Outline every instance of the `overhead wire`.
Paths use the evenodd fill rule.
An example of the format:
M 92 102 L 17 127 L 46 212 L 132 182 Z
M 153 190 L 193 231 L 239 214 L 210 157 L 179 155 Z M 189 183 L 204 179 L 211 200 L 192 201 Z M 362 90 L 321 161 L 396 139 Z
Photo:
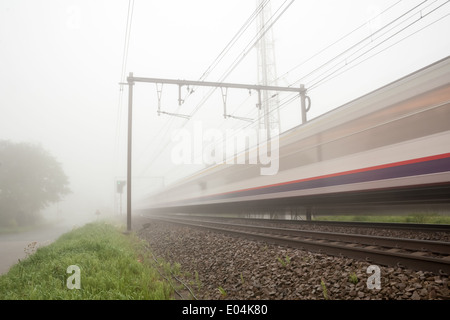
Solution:
M 239 39 L 244 33 L 251 25 L 256 18 L 270 1 L 271 0 L 265 0 L 260 3 L 256 9 L 241 27 L 238 31 L 227 44 L 224 48 L 209 66 L 203 73 L 201 77 L 200 77 L 198 81 L 204 81 L 208 76 L 217 66 L 236 43 Z M 189 94 L 193 91 L 189 91 L 188 94 Z
M 219 81 L 220 82 L 224 81 L 229 75 L 242 61 L 252 49 L 256 46 L 259 41 L 273 26 L 281 17 L 293 3 L 295 0 L 290 1 L 286 7 L 285 4 L 290 0 L 285 0 L 277 10 L 268 21 L 269 25 L 261 28 L 263 31 L 256 34 L 242 52 L 233 62 L 229 67 L 226 72 L 222 75 Z M 210 97 L 214 92 L 216 88 L 213 88 L 205 95 L 201 101 L 189 115 L 192 118 Z M 166 143 L 162 151 L 157 153 L 143 171 L 143 175 L 154 162 L 167 148 L 169 144 Z M 181 128 L 184 128 L 188 121 L 189 120 L 184 120 Z M 284 5 L 284 9 L 279 13 L 278 13 L 283 7 Z M 276 17 L 272 22 L 272 20 L 276 15 Z
M 297 80 L 290 85 L 293 86 L 298 83 L 306 81 L 304 79 L 312 75 L 339 58 L 357 47 L 365 42 L 369 40 L 375 35 L 388 27 L 421 6 L 429 0 L 425 0 L 420 3 L 407 11 L 403 13 L 399 16 L 392 20 L 381 28 L 360 40 L 356 43 L 352 45 L 340 53 L 319 66 Z
M 258 33 L 254 36 L 244 49 L 233 62 L 219 80 L 219 82 L 223 82 L 229 75 L 242 61 L 248 54 L 258 43 L 262 37 L 266 34 L 281 17 L 294 2 L 296 0 L 291 0 L 285 7 L 285 4 L 290 0 L 285 0 L 276 11 L 269 19 L 261 28 Z M 190 117 L 193 117 L 198 111 L 206 102 L 210 97 L 216 90 L 218 88 L 211 88 L 194 110 L 191 112 Z M 169 146 L 167 144 L 163 151 Z M 277 13 L 282 9 L 281 13 Z M 267 27 L 266 24 L 270 24 Z M 185 124 L 188 122 L 186 120 Z
M 123 52 L 123 54 L 121 75 L 120 79 L 122 83 L 125 79 L 126 68 L 128 59 L 129 43 L 130 43 L 131 31 L 133 17 L 134 9 L 134 0 L 129 0 L 127 15 L 127 21 L 125 37 Z
M 288 5 L 285 6 L 286 2 L 290 0 L 285 0 L 276 11 L 272 16 L 266 23 L 270 23 L 270 26 L 263 26 L 260 30 L 251 40 L 244 49 L 235 59 L 218 81 L 219 82 L 223 82 L 236 68 L 248 54 L 258 43 L 262 37 L 266 34 L 281 17 L 287 10 L 296 0 L 291 0 Z M 203 106 L 210 97 L 216 90 L 216 88 L 212 88 L 204 97 L 201 101 L 191 113 L 191 117 Z M 283 7 L 284 6 L 284 8 L 273 21 L 271 21 Z
M 431 11 L 425 14 L 422 14 L 423 10 L 431 6 L 431 4 L 420 10 L 421 17 L 401 29 L 394 34 L 383 40 L 378 44 L 368 50 L 351 61 L 347 64 L 331 74 L 322 79 L 310 86 L 308 90 L 311 90 L 315 88 L 325 81 L 328 81 L 327 78 L 331 77 L 334 73 L 349 65 L 360 58 L 376 48 L 382 44 L 388 41 L 394 37 L 439 9 L 445 5 L 450 1 L 447 1 Z M 410 34 L 373 55 L 358 63 L 359 64 L 367 60 L 385 50 L 389 48 L 419 32 L 437 22 L 445 18 L 450 15 L 448 14 L 432 22 L 411 34 Z M 276 109 L 282 109 L 291 102 L 300 96 L 296 95 L 290 97 L 283 103 L 273 110 L 269 111 L 269 113 L 276 111 Z M 421 3 L 405 13 L 387 25 L 393 24 L 392 23 L 397 21 L 415 9 L 419 7 L 427 1 L 420 2 Z M 255 122 L 261 120 L 261 117 L 252 123 L 244 127 L 243 130 L 255 124 Z M 385 12 L 400 2 L 400 0 L 393 5 L 382 12 Z M 367 38 L 372 37 L 382 29 L 380 29 L 373 33 Z M 356 65 L 353 66 L 349 68 L 355 67 Z M 218 142 L 221 143 L 223 140 Z M 417 14 L 416 12 L 413 16 Z
M 247 130 L 247 129 L 257 125 L 260 120 L 264 118 L 264 115 L 260 115 L 250 123 L 242 127 L 242 125 L 239 126 L 239 131 L 233 131 L 221 139 L 215 142 L 215 140 L 207 145 L 202 149 L 210 148 L 212 145 L 217 146 L 233 138 L 240 132 Z M 299 94 L 290 94 L 285 97 L 281 100 L 279 105 L 275 108 L 269 111 L 267 115 L 269 115 L 273 112 L 283 109 L 295 100 L 299 98 Z M 179 167 L 178 170 L 170 169 L 163 174 L 166 175 L 170 173 L 175 175 L 178 171 L 183 170 L 183 167 Z M 249 113 L 255 112 L 256 109 L 252 109 Z M 231 129 L 235 129 L 235 127 Z M 202 156 L 204 155 L 199 155 Z
M 235 130 L 235 129 L 243 127 L 242 126 L 242 121 L 237 121 L 235 122 L 239 122 L 233 126 L 228 126 L 227 129 Z M 257 113 L 257 108 L 252 108 L 251 110 L 244 115 L 244 117 L 253 117 L 253 115 L 251 114 Z M 248 97 L 236 107 L 236 110 L 241 108 L 242 106 L 248 102 L 248 99 L 252 96 L 248 95 L 250 96 Z M 217 129 L 222 131 L 225 124 L 229 124 L 229 121 L 222 121 Z M 173 175 L 173 169 L 171 168 L 164 173 L 164 175 L 167 175 L 170 171 Z M 217 141 L 214 141 L 207 145 L 206 148 L 210 147 L 212 144 L 216 142 Z M 182 171 L 182 168 L 178 169 Z M 254 121 L 256 120 L 252 120 L 252 122 Z M 230 113 L 233 114 L 233 113 L 234 112 Z M 219 143 L 221 142 L 220 140 Z M 196 162 L 195 160 L 194 163 Z
M 421 18 L 420 18 L 411 24 L 407 26 L 393 35 L 386 39 L 385 39 L 379 44 L 376 47 L 387 41 L 391 38 L 404 30 L 419 20 L 425 17 L 441 7 L 442 6 L 446 4 L 445 2 L 444 4 L 440 6 L 432 11 L 426 14 L 421 16 Z M 422 4 L 426 2 L 426 1 L 422 2 L 422 3 L 410 10 L 406 13 L 403 14 L 398 18 L 393 21 L 398 21 L 401 17 L 405 16 L 405 15 L 421 5 Z M 394 4 L 388 7 L 387 9 L 383 10 L 381 14 L 386 12 L 400 2 L 401 1 L 399 1 Z M 285 102 L 278 107 L 270 111 L 269 113 L 276 111 L 278 109 L 283 109 L 281 108 L 287 104 Z M 359 56 L 353 60 L 352 61 L 359 59 L 362 56 L 368 52 L 374 49 L 374 47 L 366 52 Z M 246 128 L 252 125 L 257 121 L 262 120 L 260 119 L 264 116 L 260 117 L 251 124 L 244 127 L 245 128 Z M 290 102 L 292 101 L 299 96 L 293 96 L 295 97 L 292 97 L 287 101 Z M 374 34 L 378 33 L 380 30 L 375 31 L 370 37 L 374 37 Z M 341 40 L 350 34 L 349 32 L 346 36 L 340 38 L 340 41 Z M 431 4 L 422 9 L 420 10 L 422 11 L 431 5 Z M 328 48 L 337 42 L 335 42 L 331 45 L 326 47 Z M 222 138 L 222 140 L 217 143 L 220 143 L 224 142 L 223 140 Z M 361 26 L 352 31 L 358 30 Z M 388 25 L 392 24 L 392 22 L 388 24 Z M 356 51 L 357 52 L 361 50 Z M 379 16 L 378 14 L 377 17 Z
M 347 65 L 355 60 L 349 59 L 365 48 L 369 46 L 374 45 L 373 49 L 374 48 L 381 44 L 390 39 L 390 36 L 377 45 L 375 44 L 377 40 L 381 38 L 396 28 L 397 28 L 402 24 L 412 18 L 420 12 L 421 12 L 439 0 L 434 0 L 432 3 L 419 10 L 418 12 L 412 12 L 412 15 L 408 17 L 405 16 L 401 18 L 407 17 L 403 21 L 397 20 L 398 23 L 396 25 L 392 24 L 389 29 L 377 37 L 375 37 L 376 32 L 372 34 L 371 41 L 362 46 L 358 49 L 347 56 L 342 60 L 338 62 L 328 69 L 317 76 L 313 79 L 308 82 L 314 82 L 318 79 L 323 77 L 323 75 L 327 73 L 343 63 Z M 370 51 L 371 49 L 367 50 Z
M 254 47 L 258 44 L 261 39 L 273 26 L 281 17 L 294 2 L 296 0 L 292 0 L 286 5 L 285 5 L 289 0 L 285 0 L 270 18 L 264 24 L 259 30 L 258 32 L 251 40 L 244 49 L 241 54 L 239 54 L 218 81 L 220 82 L 224 81 L 229 75 L 242 61 Z M 198 111 L 216 90 L 218 88 L 211 88 L 208 93 L 203 98 L 191 114 L 191 117 Z M 255 120 L 253 122 L 245 127 L 245 128 L 255 123 Z M 271 112 L 275 111 L 279 108 L 275 108 Z M 259 121 L 262 117 L 262 116 L 257 119 Z M 278 12 L 281 10 L 280 14 Z
M 394 43 L 361 61 L 351 66 L 347 69 L 333 76 L 331 75 L 328 77 L 313 85 L 314 86 L 309 89 L 311 91 L 315 89 L 324 83 L 328 82 L 328 81 L 333 79 L 342 74 L 368 60 L 381 53 L 404 40 L 431 26 L 432 25 L 450 16 L 450 13 L 432 22 L 418 30 L 410 34 Z
M 284 73 L 275 80 L 276 81 L 282 79 L 288 75 L 288 74 L 302 66 L 313 59 L 314 58 L 323 53 L 329 49 L 350 36 L 367 25 L 367 22 L 366 22 L 357 27 L 351 31 L 330 44 L 323 48 L 318 51 L 288 71 Z M 399 0 L 385 9 L 375 16 L 370 19 L 372 20 L 376 19 L 384 14 L 393 8 L 401 2 L 404 0 Z M 295 82 L 292 84 L 288 86 L 292 86 L 296 83 Z
M 133 17 L 134 7 L 134 0 L 129 0 L 128 5 L 126 24 L 123 49 L 122 58 L 122 64 L 120 78 L 120 83 L 123 83 L 124 81 L 128 59 L 128 55 L 130 39 L 131 35 L 131 29 Z M 122 113 L 123 93 L 123 86 L 124 85 L 120 84 L 119 91 L 118 103 L 117 108 L 116 131 L 115 142 L 115 146 L 116 162 L 118 155 L 119 151 L 120 139 Z
M 342 74 L 343 72 L 339 73 L 338 75 L 335 75 L 339 70 L 348 67 L 345 71 L 349 70 L 363 62 L 386 50 L 396 44 L 406 39 L 429 26 L 439 21 L 448 16 L 448 14 L 435 21 L 415 32 L 405 37 L 384 49 L 380 51 L 366 59 L 353 66 L 349 66 L 355 61 L 381 45 L 399 34 L 439 9 L 450 2 L 449 0 L 435 8 L 429 12 L 425 14 L 422 13 L 423 10 L 421 10 L 420 15 L 416 20 L 410 23 L 398 31 L 383 40 L 382 41 L 353 59 L 334 71 L 314 82 L 310 85 L 308 90 L 312 90 L 321 84 L 331 79 L 330 77 L 334 78 L 337 76 Z M 313 79 L 316 80 L 317 78 Z
M 219 54 L 213 61 L 206 69 L 198 80 L 199 81 L 205 80 L 208 76 L 217 66 L 236 43 L 252 23 L 258 15 L 264 8 L 270 0 L 266 0 L 258 6 L 247 19 L 244 23 L 234 35 L 230 41 L 226 45 Z M 166 137 L 176 119 L 170 118 L 165 126 L 159 130 L 156 136 L 152 140 L 160 141 L 160 145 L 165 143 L 162 141 L 157 137 Z M 183 100 L 183 104 L 191 94 L 195 91 L 195 87 L 192 87 L 184 97 Z M 138 159 L 148 152 L 148 150 L 153 144 L 148 144 L 147 146 L 138 157 Z M 176 113 L 180 112 L 181 106 L 178 106 L 175 112 Z M 181 126 L 184 127 L 187 122 L 187 118 L 186 120 L 182 122 Z M 159 150 L 159 146 L 155 149 Z

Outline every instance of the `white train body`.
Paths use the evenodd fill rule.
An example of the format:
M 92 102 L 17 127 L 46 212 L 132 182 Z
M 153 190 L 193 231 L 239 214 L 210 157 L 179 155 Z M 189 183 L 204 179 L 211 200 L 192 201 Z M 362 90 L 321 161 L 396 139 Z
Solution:
M 187 178 L 146 199 L 142 208 L 165 212 L 208 212 L 290 207 L 294 206 L 319 208 L 368 204 L 439 204 L 448 205 L 450 201 L 450 59 L 449 57 L 344 105 L 304 124 L 279 135 L 279 169 L 276 175 L 261 175 L 259 165 L 226 164 L 214 165 Z

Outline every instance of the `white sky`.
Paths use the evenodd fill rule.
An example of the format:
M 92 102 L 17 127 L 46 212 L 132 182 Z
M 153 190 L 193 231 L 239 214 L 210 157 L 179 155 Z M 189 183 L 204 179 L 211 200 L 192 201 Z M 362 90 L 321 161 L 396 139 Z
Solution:
M 67 213 L 93 212 L 98 208 L 114 206 L 114 178 L 126 175 L 126 126 L 127 90 L 125 86 L 120 104 L 119 85 L 121 74 L 128 4 L 128 0 L 1 0 L 0 9 L 0 139 L 37 142 L 58 158 L 70 179 L 73 193 L 60 207 Z M 298 85 L 301 77 L 417 5 L 422 4 L 404 22 L 386 34 L 376 34 L 354 57 L 346 57 L 349 61 L 420 17 L 424 18 L 361 58 L 366 58 L 387 47 L 391 47 L 309 92 L 314 105 L 307 117 L 312 118 L 449 55 L 450 5 L 445 1 L 403 0 L 376 19 L 369 19 L 399 1 L 395 0 L 296 0 L 274 25 L 275 51 L 279 86 Z M 135 76 L 198 80 L 255 9 L 257 0 L 195 0 L 187 1 L 175 0 L 153 1 L 135 0 L 126 72 L 133 72 Z M 170 144 L 162 154 L 163 147 L 170 139 L 170 132 L 183 124 L 183 120 L 156 115 L 157 97 L 155 84 L 136 84 L 134 110 L 134 174 L 140 177 L 135 184 L 138 193 L 147 182 L 158 184 L 158 177 L 167 174 L 167 179 L 172 179 L 192 168 L 170 166 Z M 200 120 L 206 127 L 236 128 L 247 124 L 236 120 L 223 121 L 220 91 L 216 91 L 186 127 Z M 257 84 L 256 49 L 253 49 L 224 81 Z M 255 35 L 256 27 L 254 23 L 206 80 L 217 81 Z M 248 99 L 248 92 L 229 90 L 228 109 L 236 115 L 254 117 L 255 95 Z M 282 108 L 280 117 L 282 130 L 300 124 L 300 103 L 298 99 Z M 162 106 L 165 111 L 176 112 L 178 95 L 175 87 L 163 86 Z M 197 106 L 209 89 L 198 88 L 178 112 L 188 114 Z M 328 45 L 364 23 L 363 27 L 341 42 L 299 68 L 293 68 Z M 272 13 L 291 1 L 271 0 Z M 325 69 L 303 80 L 307 89 Z M 392 44 L 417 31 L 417 33 L 394 45 Z M 425 15 L 439 5 L 444 5 L 431 14 Z M 170 121 L 172 130 L 165 131 Z

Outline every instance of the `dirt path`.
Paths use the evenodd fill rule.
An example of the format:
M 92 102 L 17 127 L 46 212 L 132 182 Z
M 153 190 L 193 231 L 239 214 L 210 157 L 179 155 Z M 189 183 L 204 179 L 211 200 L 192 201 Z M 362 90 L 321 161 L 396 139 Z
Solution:
M 37 229 L 25 232 L 12 234 L 6 234 L 0 235 L 0 275 L 8 272 L 11 266 L 17 263 L 19 259 L 23 259 L 27 256 L 25 251 L 28 246 L 33 247 L 38 247 L 47 245 L 58 238 L 61 235 L 71 230 L 71 226 L 66 224 L 59 224 L 57 225 L 41 227 Z M 36 244 L 32 243 L 36 242 Z

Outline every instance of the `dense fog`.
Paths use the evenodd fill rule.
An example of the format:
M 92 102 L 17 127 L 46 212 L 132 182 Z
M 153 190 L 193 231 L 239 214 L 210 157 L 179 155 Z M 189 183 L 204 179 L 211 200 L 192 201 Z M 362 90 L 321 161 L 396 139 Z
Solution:
M 129 72 L 133 72 L 135 76 L 248 83 L 257 83 L 256 46 L 252 47 L 257 27 L 255 20 L 219 61 L 215 60 L 255 9 L 258 1 L 71 1 L 2 0 L 0 4 L 0 89 L 2 100 L 0 107 L 0 141 L 40 145 L 59 163 L 68 180 L 69 193 L 54 201 L 49 201 L 40 213 L 49 220 L 64 220 L 74 224 L 118 214 L 120 198 L 116 189 L 116 180 L 126 180 L 126 145 L 128 88 L 124 83 Z M 300 85 L 299 80 L 314 84 L 316 77 L 308 78 L 308 73 L 335 56 L 343 50 L 386 25 L 413 6 L 412 2 L 396 4 L 392 1 L 365 1 L 271 1 L 271 10 L 275 17 L 287 8 L 273 26 L 278 86 Z M 222 114 L 222 98 L 219 91 L 214 92 L 206 103 L 201 102 L 210 89 L 183 90 L 184 104 L 178 108 L 178 88 L 171 86 L 157 87 L 153 84 L 136 84 L 133 105 L 133 194 L 136 201 L 146 194 L 202 167 L 197 164 L 180 165 L 172 162 L 173 141 L 170 136 L 182 127 L 192 131 L 192 125 L 199 122 L 206 128 L 239 128 L 243 122 L 235 117 L 224 120 Z M 396 38 L 385 35 L 386 42 L 355 62 L 355 67 L 325 82 L 309 94 L 314 104 L 308 117 L 312 118 L 446 56 L 450 50 L 448 38 L 449 22 L 444 13 L 437 12 Z M 255 94 L 230 90 L 228 94 L 228 108 L 236 117 L 250 115 L 254 120 Z M 284 106 L 280 114 L 281 130 L 286 130 L 301 123 L 298 100 Z M 165 114 L 157 115 L 158 106 L 168 113 L 195 114 L 192 122 Z M 325 53 L 320 51 L 345 36 L 345 40 Z M 369 44 L 388 32 L 395 33 L 401 26 L 368 39 Z M 434 9 L 423 7 L 423 15 Z M 122 211 L 126 210 L 124 193 Z M 351 61 L 362 51 L 345 61 Z M 422 27 L 423 33 L 415 34 Z M 415 19 L 413 13 L 407 19 Z

